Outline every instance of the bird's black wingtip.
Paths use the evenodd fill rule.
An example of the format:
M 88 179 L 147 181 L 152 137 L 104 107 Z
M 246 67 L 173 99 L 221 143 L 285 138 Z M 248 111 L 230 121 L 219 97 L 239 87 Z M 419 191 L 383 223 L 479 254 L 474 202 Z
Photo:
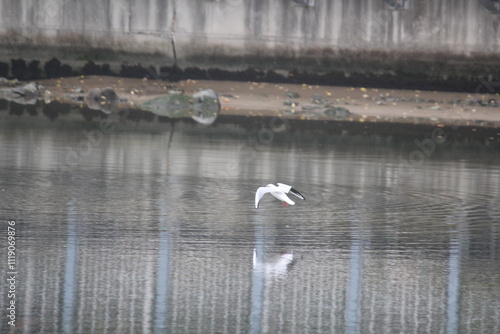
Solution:
M 305 200 L 305 198 L 300 192 L 299 193 L 296 189 L 292 188 L 290 190 L 291 193 L 300 198 L 303 200 Z

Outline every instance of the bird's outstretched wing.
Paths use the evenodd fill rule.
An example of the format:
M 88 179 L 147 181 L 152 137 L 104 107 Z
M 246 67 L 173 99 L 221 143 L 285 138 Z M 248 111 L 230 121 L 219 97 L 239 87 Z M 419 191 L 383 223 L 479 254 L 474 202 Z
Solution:
M 255 197 L 255 207 L 258 208 L 259 203 L 263 196 L 267 193 L 271 191 L 268 187 L 259 187 L 256 192 Z
M 288 193 L 292 187 L 289 185 L 281 183 L 277 183 L 278 185 L 279 190 L 283 191 L 284 193 Z
M 305 200 L 305 197 L 301 194 L 295 189 L 288 185 L 282 183 L 278 183 L 278 185 L 279 189 L 286 193 L 290 193 L 289 192 L 302 199 Z

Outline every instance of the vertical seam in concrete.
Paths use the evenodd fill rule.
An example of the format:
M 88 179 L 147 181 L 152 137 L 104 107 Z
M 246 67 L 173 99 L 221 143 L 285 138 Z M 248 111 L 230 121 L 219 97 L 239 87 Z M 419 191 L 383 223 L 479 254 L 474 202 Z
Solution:
M 171 29 L 171 40 L 173 55 L 174 61 L 174 65 L 177 65 L 177 59 L 175 42 L 175 38 L 176 22 L 176 1 L 174 0 L 173 3 L 173 9 Z

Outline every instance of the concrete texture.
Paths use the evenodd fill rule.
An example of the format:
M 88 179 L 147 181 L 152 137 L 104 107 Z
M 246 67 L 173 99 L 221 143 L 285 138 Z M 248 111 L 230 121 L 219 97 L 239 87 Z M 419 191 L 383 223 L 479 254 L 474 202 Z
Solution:
M 16 57 L 46 59 L 55 56 L 65 61 L 91 60 L 113 62 L 130 61 L 157 64 L 170 64 L 175 62 L 181 66 L 218 67 L 228 69 L 252 67 L 287 71 L 297 69 L 320 73 L 331 70 L 339 70 L 348 75 L 354 72 L 389 73 L 407 72 L 438 76 L 445 79 L 458 73 L 463 76 L 496 76 L 497 53 L 500 48 L 499 28 L 500 18 L 495 1 L 485 0 L 442 0 L 428 1 L 406 0 L 321 0 L 307 1 L 314 6 L 301 5 L 302 0 L 150 0 L 146 1 L 132 0 L 99 1 L 65 0 L 39 1 L 35 0 L 0 0 L 0 36 L 3 43 L 0 59 Z

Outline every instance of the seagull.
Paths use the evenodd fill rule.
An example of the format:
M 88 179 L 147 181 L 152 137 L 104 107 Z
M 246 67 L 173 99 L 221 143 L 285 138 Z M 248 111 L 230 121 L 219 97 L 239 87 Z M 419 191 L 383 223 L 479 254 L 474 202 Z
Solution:
M 296 203 L 290 199 L 286 194 L 289 192 L 302 199 L 305 200 L 304 196 L 296 190 L 290 186 L 282 183 L 278 183 L 278 187 L 271 183 L 264 187 L 259 187 L 256 192 L 255 199 L 255 207 L 258 209 L 259 203 L 262 198 L 266 193 L 270 193 L 276 198 L 280 200 L 285 204 L 293 205 Z

